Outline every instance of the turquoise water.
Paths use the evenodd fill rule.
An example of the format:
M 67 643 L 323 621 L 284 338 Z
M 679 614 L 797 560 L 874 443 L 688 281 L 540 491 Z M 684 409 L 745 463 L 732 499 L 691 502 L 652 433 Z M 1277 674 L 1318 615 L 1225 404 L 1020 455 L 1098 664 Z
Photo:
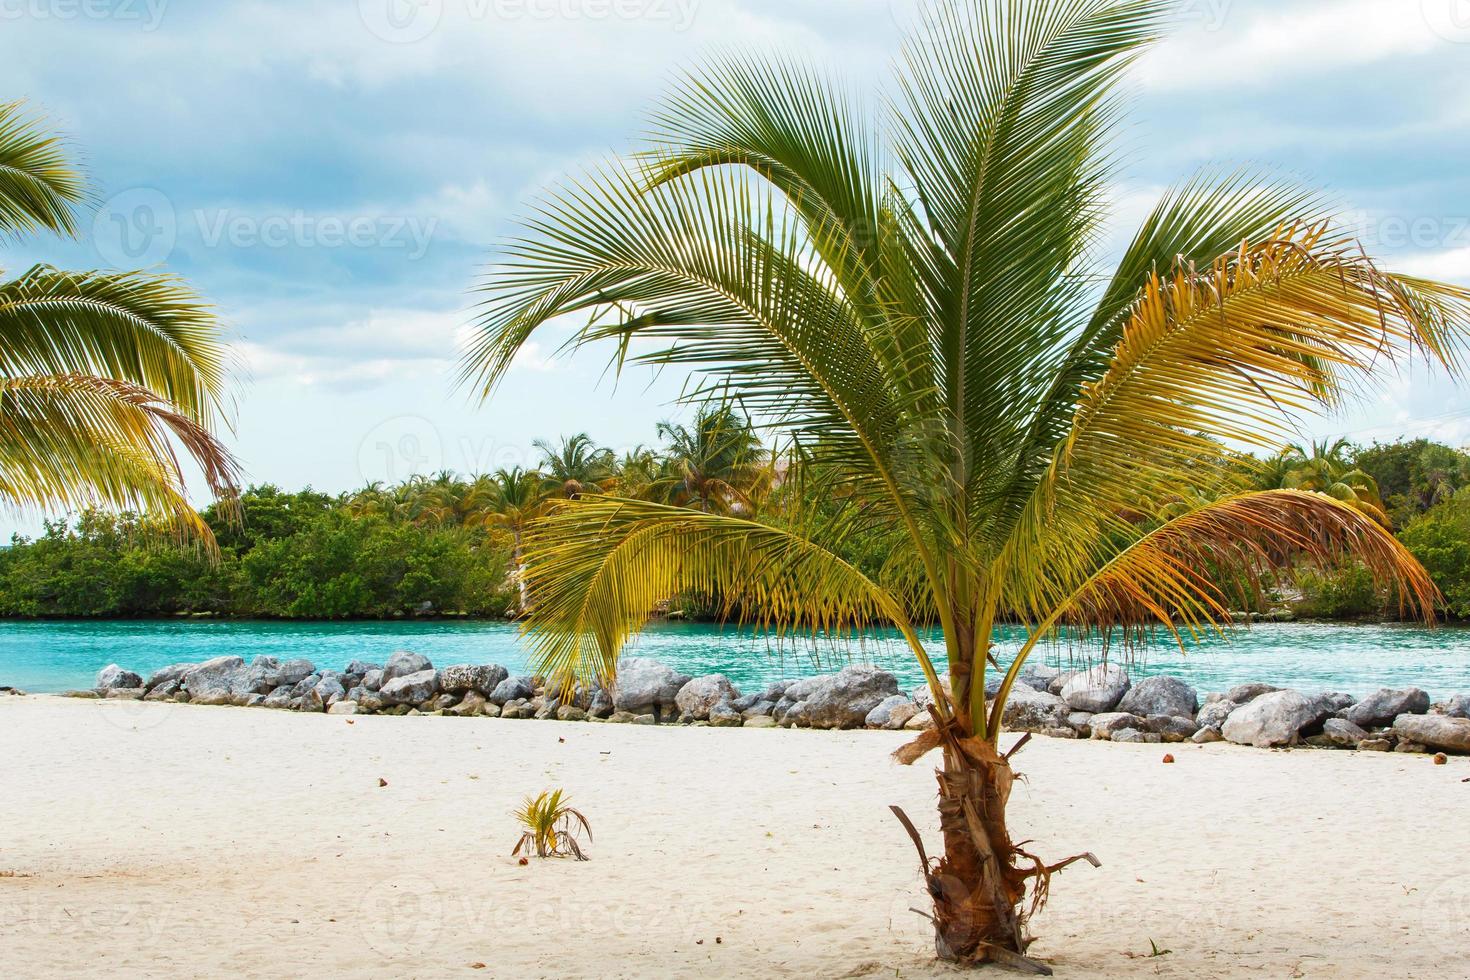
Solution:
M 415 649 L 439 665 L 464 662 L 494 662 L 519 672 L 527 663 L 515 626 L 496 622 L 305 623 L 186 621 L 27 622 L 0 621 L 0 683 L 40 693 L 90 686 L 97 670 L 112 662 L 144 674 L 163 665 L 228 655 L 306 657 L 320 666 L 340 668 L 354 658 L 380 662 L 397 649 Z M 1236 631 L 1229 642 L 1214 639 L 1192 648 L 1186 657 L 1167 644 L 1154 647 L 1134 663 L 1134 674 L 1174 673 L 1203 690 L 1221 690 L 1246 681 L 1261 681 L 1311 692 L 1333 690 L 1357 695 L 1382 687 L 1421 686 L 1437 699 L 1470 692 L 1470 630 L 1458 627 L 1435 630 L 1396 625 L 1275 624 Z M 733 628 L 687 624 L 660 624 L 649 627 L 628 652 L 657 658 L 690 675 L 723 672 L 745 691 L 773 681 L 833 670 L 851 660 L 872 663 L 897 673 L 906 688 L 920 685 L 922 677 L 903 646 L 892 636 L 876 635 L 860 642 L 780 645 Z M 1096 648 L 1047 648 L 1038 658 L 1059 668 L 1098 654 Z M 1019 646 L 1019 632 L 1005 634 L 1001 651 Z M 934 634 L 927 639 L 936 658 L 942 659 L 942 647 Z

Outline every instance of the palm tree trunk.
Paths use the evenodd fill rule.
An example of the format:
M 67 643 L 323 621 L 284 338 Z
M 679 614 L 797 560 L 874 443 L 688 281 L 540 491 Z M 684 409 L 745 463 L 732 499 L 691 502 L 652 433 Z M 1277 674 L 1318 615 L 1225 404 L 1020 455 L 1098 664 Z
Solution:
M 518 592 L 519 607 L 518 611 L 520 615 L 525 615 L 529 610 L 529 600 L 522 549 L 522 537 L 520 529 L 515 529 L 513 533 L 513 554 L 512 558 L 515 568 L 515 576 Z
M 929 888 L 935 907 L 936 953 L 943 960 L 966 963 L 994 962 L 1046 972 L 1045 967 L 1023 958 L 1028 942 L 1024 934 L 1026 914 L 1022 907 L 1028 874 L 1015 866 L 1016 851 L 1007 829 L 1006 809 L 1014 776 L 1008 762 L 981 740 L 965 740 L 965 751 L 955 746 L 945 746 L 945 769 L 938 774 L 940 789 L 939 815 L 945 853 L 929 877 Z

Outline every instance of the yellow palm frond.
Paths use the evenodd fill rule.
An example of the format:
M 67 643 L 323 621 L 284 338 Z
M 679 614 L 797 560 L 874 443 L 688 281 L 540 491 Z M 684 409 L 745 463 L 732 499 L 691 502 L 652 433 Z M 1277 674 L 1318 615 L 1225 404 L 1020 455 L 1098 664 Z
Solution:
M 754 521 L 643 501 L 589 497 L 556 505 L 549 515 L 532 526 L 526 538 L 526 579 L 534 604 L 525 626 L 540 672 L 549 677 L 613 680 L 617 656 L 626 642 L 644 626 L 659 603 L 682 592 L 694 592 L 720 600 L 728 614 L 771 632 L 841 635 L 871 623 L 891 623 L 904 632 L 916 654 L 928 663 L 897 598 L 830 551 L 800 535 Z

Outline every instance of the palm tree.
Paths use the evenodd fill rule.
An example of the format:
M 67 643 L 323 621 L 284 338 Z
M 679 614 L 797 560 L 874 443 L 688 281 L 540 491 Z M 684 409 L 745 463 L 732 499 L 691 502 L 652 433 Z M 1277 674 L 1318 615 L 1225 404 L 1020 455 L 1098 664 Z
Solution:
M 543 455 L 543 467 L 545 486 L 548 493 L 559 495 L 566 499 L 577 499 L 586 494 L 600 493 L 604 485 L 616 476 L 616 460 L 611 450 L 599 447 L 584 432 L 562 439 L 558 447 L 541 439 L 532 443 Z
M 1312 442 L 1308 448 L 1298 444 L 1289 446 L 1266 464 L 1262 477 L 1266 488 L 1289 488 L 1326 494 L 1355 507 L 1387 527 L 1392 526 L 1382 502 L 1378 486 L 1373 477 L 1357 467 L 1351 458 L 1352 444 L 1346 439 Z
M 238 489 L 238 465 L 212 432 L 223 420 L 227 391 L 226 351 L 214 313 L 184 282 L 165 274 L 135 271 L 65 271 L 37 264 L 13 280 L 0 278 L 0 498 L 15 506 L 81 508 L 99 505 L 153 515 L 213 546 L 209 528 L 189 503 L 177 449 L 193 459 L 216 498 L 232 499 Z M 76 237 L 80 210 L 88 198 L 83 180 L 67 159 L 62 142 L 19 102 L 0 104 L 0 236 L 44 232 Z
M 1331 497 L 1296 490 L 1226 491 L 1238 478 L 1219 442 L 1277 447 L 1291 430 L 1283 414 L 1333 405 L 1393 354 L 1417 348 L 1451 361 L 1453 333 L 1470 321 L 1470 292 L 1383 272 L 1331 224 L 1313 194 L 1259 173 L 1201 174 L 1165 194 L 1109 271 L 1095 249 L 1114 168 L 1115 83 L 1172 9 L 1166 0 L 957 0 L 934 4 L 905 48 L 885 116 L 855 106 L 846 88 L 804 64 L 739 57 L 694 71 L 661 105 L 647 152 L 551 192 L 485 284 L 486 307 L 464 376 L 488 397 L 524 342 L 548 321 L 573 313 L 587 324 L 572 343 L 611 341 L 613 360 L 678 366 L 692 373 L 689 398 L 730 391 L 773 436 L 794 440 L 833 474 L 832 484 L 903 538 L 891 579 L 874 580 L 839 558 L 819 525 L 797 528 L 625 499 L 591 497 L 557 506 L 526 538 L 527 573 L 537 604 L 526 626 L 543 674 L 613 677 L 620 651 L 661 598 L 696 588 L 780 631 L 840 631 L 888 620 L 904 635 L 932 690 L 934 727 L 900 753 L 905 763 L 938 749 L 942 855 L 923 864 L 941 957 L 1028 966 L 1026 924 L 1061 864 L 1046 864 L 1012 839 L 1005 810 L 1015 774 L 1000 739 L 1007 701 L 1032 650 L 1050 636 L 1161 625 L 1179 639 L 1226 622 L 1233 599 L 1196 568 L 1236 569 L 1243 589 L 1269 569 L 1354 558 L 1428 616 L 1435 592 L 1424 571 L 1380 525 Z M 1021 622 L 1029 635 L 1008 666 L 996 655 L 994 625 Z M 942 626 L 945 659 L 936 666 L 913 630 L 919 616 Z M 1177 500 L 1188 484 L 1191 504 L 1162 519 L 1140 502 Z M 999 690 L 987 704 L 986 673 L 994 669 Z
M 520 613 L 528 612 L 531 607 L 524 562 L 524 540 L 528 527 L 544 513 L 547 497 L 544 479 L 540 473 L 517 468 L 501 469 L 490 477 L 495 487 L 493 502 L 486 511 L 485 523 L 508 531 L 512 540 L 512 556 L 513 574 L 517 587 Z
M 678 479 L 670 502 L 682 506 L 693 506 L 705 512 L 729 513 L 754 510 L 755 496 L 769 481 L 769 467 L 757 434 L 751 423 L 728 406 L 701 406 L 691 427 L 673 423 L 660 423 L 657 430 L 666 443 L 666 457 Z

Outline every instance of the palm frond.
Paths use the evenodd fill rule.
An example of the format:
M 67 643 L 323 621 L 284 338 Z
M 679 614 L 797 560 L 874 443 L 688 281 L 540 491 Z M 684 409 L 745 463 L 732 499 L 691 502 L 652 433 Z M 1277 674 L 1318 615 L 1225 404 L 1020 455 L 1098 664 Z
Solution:
M 78 232 L 77 211 L 86 200 L 84 180 L 68 159 L 63 141 L 47 129 L 42 118 L 25 111 L 24 102 L 0 103 L 0 233 L 15 236 L 44 229 L 73 238 Z
M 139 272 L 66 272 L 41 264 L 17 279 L 0 283 L 0 376 L 93 374 L 146 387 L 201 424 L 214 424 L 225 411 L 224 400 L 229 377 L 228 358 L 214 311 L 187 285 L 171 275 Z

